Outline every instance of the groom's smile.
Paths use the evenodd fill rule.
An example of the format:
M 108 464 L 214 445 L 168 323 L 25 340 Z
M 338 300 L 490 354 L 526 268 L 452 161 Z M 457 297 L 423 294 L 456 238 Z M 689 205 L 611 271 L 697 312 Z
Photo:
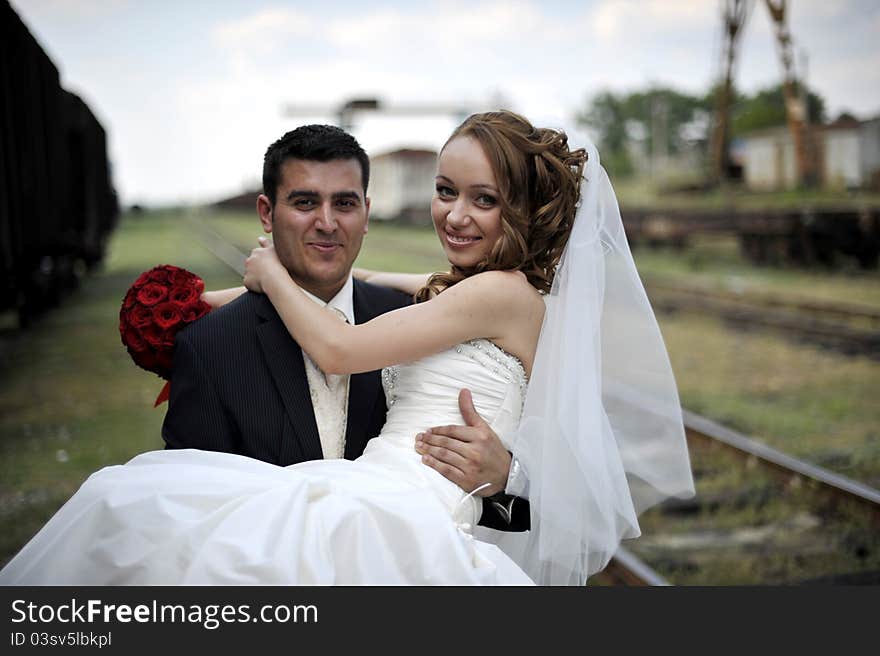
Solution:
M 330 254 L 337 252 L 342 246 L 340 243 L 327 241 L 311 241 L 306 244 L 316 249 L 319 253 Z
M 325 162 L 289 158 L 283 163 L 274 206 L 263 195 L 257 204 L 264 230 L 272 233 L 276 252 L 294 280 L 301 286 L 316 296 L 328 301 L 344 286 L 368 228 L 369 200 L 364 194 L 360 163 L 355 159 L 338 159 Z

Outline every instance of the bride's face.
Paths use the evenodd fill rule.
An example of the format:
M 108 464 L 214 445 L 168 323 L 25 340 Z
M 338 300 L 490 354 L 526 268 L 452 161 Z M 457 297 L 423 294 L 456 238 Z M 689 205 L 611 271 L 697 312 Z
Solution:
M 472 137 L 462 136 L 454 139 L 445 146 L 439 158 L 435 192 L 431 208 L 433 223 L 449 262 L 460 267 L 469 268 L 484 260 L 502 234 L 501 208 L 499 202 L 500 194 L 492 167 L 481 145 Z

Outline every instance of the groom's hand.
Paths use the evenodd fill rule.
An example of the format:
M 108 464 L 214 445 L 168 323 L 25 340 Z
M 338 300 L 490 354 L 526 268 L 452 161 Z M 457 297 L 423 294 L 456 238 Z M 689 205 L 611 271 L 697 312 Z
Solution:
M 470 390 L 462 389 L 459 395 L 459 407 L 466 426 L 455 425 L 434 427 L 416 436 L 416 451 L 422 455 L 422 461 L 465 490 L 469 492 L 486 483 L 492 484 L 475 494 L 482 497 L 493 495 L 504 490 L 507 483 L 511 460 L 511 456 L 497 435 L 475 410 Z

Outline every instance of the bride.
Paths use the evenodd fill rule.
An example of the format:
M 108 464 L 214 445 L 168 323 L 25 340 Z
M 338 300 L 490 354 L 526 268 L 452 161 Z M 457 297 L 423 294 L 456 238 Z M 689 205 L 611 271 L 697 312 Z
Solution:
M 245 286 L 268 296 L 292 335 L 326 375 L 381 369 L 389 412 L 382 431 L 356 460 L 317 460 L 281 467 L 233 454 L 183 449 L 146 453 L 95 473 L 0 573 L 2 584 L 580 584 L 606 564 L 622 539 L 639 536 L 637 513 L 667 497 L 692 495 L 692 483 L 676 389 L 663 342 L 629 253 L 614 194 L 594 148 L 570 150 L 564 132 L 536 128 L 515 113 L 503 111 L 472 115 L 455 130 L 440 153 L 431 217 L 452 268 L 425 279 L 385 276 L 389 283 L 414 292 L 418 303 L 351 326 L 305 297 L 266 241 L 248 257 Z M 476 498 L 424 464 L 414 449 L 413 435 L 429 426 L 459 423 L 458 389 L 470 388 L 476 408 L 522 464 L 530 481 L 531 531 L 508 535 L 476 527 L 482 506 Z

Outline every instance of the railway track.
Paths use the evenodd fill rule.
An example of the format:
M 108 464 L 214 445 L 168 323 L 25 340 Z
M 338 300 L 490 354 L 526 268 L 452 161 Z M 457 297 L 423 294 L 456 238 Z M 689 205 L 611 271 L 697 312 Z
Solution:
M 880 311 L 870 306 L 848 303 L 819 303 L 788 299 L 772 295 L 744 295 L 663 281 L 648 280 L 644 286 L 654 306 L 661 311 L 687 310 L 712 315 L 744 327 L 758 327 L 775 330 L 790 338 L 795 338 L 851 355 L 862 355 L 880 360 Z
M 724 450 L 749 465 L 762 467 L 788 486 L 813 490 L 827 499 L 832 507 L 842 503 L 857 507 L 867 514 L 874 526 L 880 525 L 880 490 L 791 456 L 768 446 L 759 441 L 697 414 L 684 410 L 686 436 L 691 447 L 705 447 Z M 673 585 L 646 562 L 627 549 L 621 548 L 605 569 L 594 577 L 596 583 L 603 585 L 648 586 Z M 823 577 L 806 583 L 843 583 L 856 584 L 880 580 L 880 573 L 872 571 L 865 573 Z M 692 501 L 699 503 L 698 497 Z
M 189 216 L 187 219 L 195 232 L 197 238 L 205 248 L 239 275 L 244 275 L 244 261 L 247 256 L 215 230 L 205 221 L 195 216 Z
M 750 463 L 758 463 L 788 484 L 804 485 L 820 492 L 833 501 L 843 501 L 855 504 L 870 513 L 873 521 L 880 523 L 880 490 L 805 461 L 798 459 L 766 445 L 759 441 L 692 412 L 683 410 L 686 435 L 689 443 L 723 448 Z
M 617 551 L 605 569 L 594 575 L 593 580 L 601 585 L 612 586 L 668 586 L 673 585 L 658 573 L 646 563 L 626 548 L 620 547 Z
M 730 301 L 761 308 L 787 308 L 821 317 L 850 321 L 865 318 L 880 327 L 880 309 L 864 304 L 845 302 L 833 302 L 829 301 L 819 302 L 781 296 L 774 294 L 757 292 L 739 293 L 732 291 L 717 289 L 710 289 L 700 286 L 683 284 L 669 280 L 660 280 L 652 278 L 645 281 L 646 287 L 661 292 L 685 293 L 690 295 Z

